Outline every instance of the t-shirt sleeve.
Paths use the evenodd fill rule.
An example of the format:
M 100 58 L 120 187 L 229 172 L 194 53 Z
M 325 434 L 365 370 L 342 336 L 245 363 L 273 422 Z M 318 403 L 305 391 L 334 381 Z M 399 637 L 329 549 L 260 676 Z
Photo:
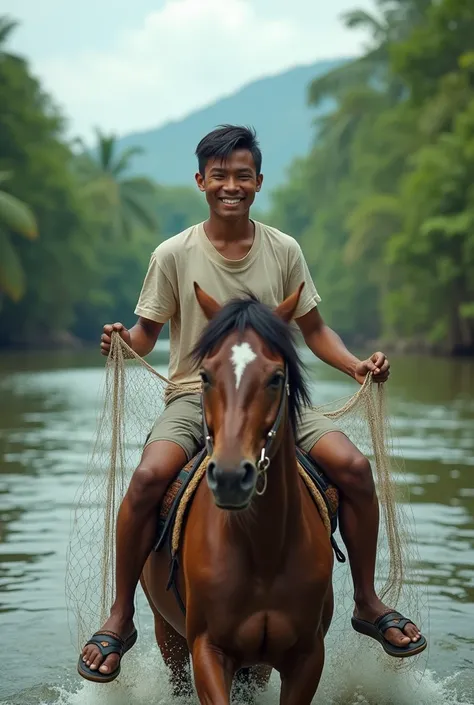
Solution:
M 306 260 L 299 244 L 295 240 L 295 245 L 291 254 L 289 272 L 285 294 L 285 298 L 294 292 L 304 280 L 305 285 L 302 291 L 296 312 L 294 318 L 299 318 L 305 315 L 316 306 L 321 300 L 312 279 Z
M 174 288 L 169 276 L 164 270 L 163 263 L 160 263 L 159 258 L 156 251 L 152 253 L 147 273 L 145 277 L 137 305 L 135 309 L 135 314 L 154 321 L 158 323 L 166 323 L 175 313 L 177 309 L 177 293 Z

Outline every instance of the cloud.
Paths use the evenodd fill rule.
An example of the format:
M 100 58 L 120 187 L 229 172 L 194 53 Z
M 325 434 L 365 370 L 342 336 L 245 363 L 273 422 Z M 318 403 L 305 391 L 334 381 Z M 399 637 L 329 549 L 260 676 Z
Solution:
M 139 26 L 120 35 L 114 45 L 106 50 L 86 50 L 73 55 L 43 58 L 35 64 L 35 70 L 71 120 L 71 132 L 88 136 L 93 125 L 121 133 L 155 126 L 169 119 L 180 117 L 194 109 L 238 88 L 250 80 L 323 57 L 334 56 L 345 52 L 340 42 L 333 42 L 320 25 L 274 16 L 270 13 L 259 14 L 250 0 L 168 0 L 162 8 L 147 15 Z

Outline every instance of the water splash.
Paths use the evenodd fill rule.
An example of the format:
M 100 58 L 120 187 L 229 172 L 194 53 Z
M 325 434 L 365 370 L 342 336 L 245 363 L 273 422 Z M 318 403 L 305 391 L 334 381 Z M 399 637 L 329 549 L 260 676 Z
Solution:
M 457 674 L 441 679 L 429 670 L 421 670 L 418 666 L 406 668 L 397 660 L 392 661 L 382 653 L 377 645 L 373 646 L 356 635 L 350 636 L 343 648 L 336 651 L 333 658 L 329 652 L 320 686 L 312 705 L 411 705 L 415 702 L 419 705 L 473 705 L 474 682 L 469 674 Z M 59 686 L 49 687 L 41 693 L 23 692 L 10 701 L 2 701 L 1 705 L 198 705 L 197 698 L 173 698 L 168 683 L 166 670 L 155 644 L 146 647 L 136 648 L 124 659 L 121 674 L 117 680 L 107 685 L 94 684 L 75 677 Z M 278 674 L 273 674 L 268 691 L 258 698 L 258 705 L 273 705 L 278 701 L 279 679 Z M 233 705 L 245 705 L 238 697 L 233 700 Z

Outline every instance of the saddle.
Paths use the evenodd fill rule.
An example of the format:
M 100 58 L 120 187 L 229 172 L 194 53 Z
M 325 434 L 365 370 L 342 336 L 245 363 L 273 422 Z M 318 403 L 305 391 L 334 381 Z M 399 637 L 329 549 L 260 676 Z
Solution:
M 167 589 L 172 589 L 181 609 L 185 613 L 185 607 L 178 590 L 176 582 L 176 572 L 178 568 L 180 541 L 185 524 L 187 514 L 191 506 L 193 496 L 205 473 L 207 465 L 207 451 L 204 447 L 200 452 L 185 465 L 167 491 L 160 506 L 156 542 L 153 550 L 158 552 L 166 548 L 171 559 L 170 574 Z M 336 558 L 340 562 L 345 562 L 345 557 L 337 546 L 333 535 L 337 528 L 339 501 L 339 494 L 337 488 L 331 484 L 321 469 L 304 450 L 297 448 L 298 471 L 319 511 L 328 532 Z

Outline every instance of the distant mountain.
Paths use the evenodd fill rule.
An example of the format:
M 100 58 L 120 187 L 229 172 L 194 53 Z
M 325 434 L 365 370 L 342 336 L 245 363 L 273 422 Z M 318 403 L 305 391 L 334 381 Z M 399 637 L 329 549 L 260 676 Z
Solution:
M 318 61 L 312 65 L 298 67 L 277 75 L 252 82 L 235 93 L 191 114 L 183 119 L 166 124 L 156 129 L 124 136 L 120 141 L 120 148 L 137 145 L 144 149 L 144 154 L 135 158 L 133 172 L 148 175 L 163 185 L 181 185 L 192 184 L 196 166 L 194 152 L 197 144 L 201 138 L 219 124 L 228 123 L 251 125 L 257 130 L 263 154 L 264 189 L 259 197 L 259 204 L 265 206 L 270 190 L 285 180 L 287 169 L 295 157 L 304 155 L 309 149 L 313 135 L 312 123 L 315 117 L 323 112 L 329 104 L 319 106 L 317 111 L 307 105 L 307 86 L 313 79 L 327 72 L 346 59 Z

